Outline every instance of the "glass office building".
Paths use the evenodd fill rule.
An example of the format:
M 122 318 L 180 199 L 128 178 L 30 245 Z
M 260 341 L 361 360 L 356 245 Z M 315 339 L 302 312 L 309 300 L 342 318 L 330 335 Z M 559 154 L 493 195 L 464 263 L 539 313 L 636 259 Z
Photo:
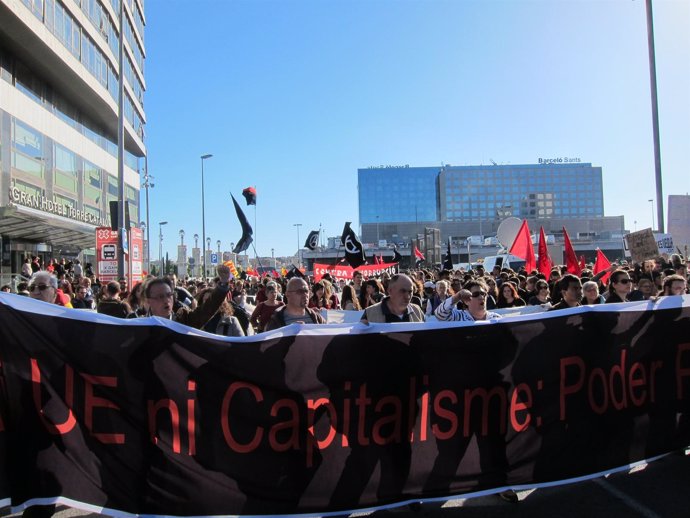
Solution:
M 442 167 L 439 172 L 439 180 L 441 203 L 441 220 L 446 221 L 489 221 L 514 216 L 522 219 L 579 218 L 604 217 L 602 175 L 601 167 L 594 167 L 589 163 L 565 164 L 505 165 Z
M 2 242 L 2 273 L 16 272 L 23 255 L 41 255 L 45 258 L 72 255 L 95 245 L 95 227 L 109 225 L 109 202 L 118 199 L 118 85 L 120 72 L 124 78 L 125 159 L 124 163 L 125 197 L 129 203 L 130 222 L 139 222 L 139 178 L 140 160 L 146 153 L 144 142 L 144 66 L 145 58 L 143 0 L 0 0 L 0 238 Z M 120 37 L 124 40 L 123 71 L 119 70 Z M 119 33 L 121 12 L 123 12 L 123 34 Z
M 623 216 L 604 216 L 602 169 L 589 163 L 550 163 L 515 165 L 495 165 L 416 167 L 383 167 L 358 170 L 360 233 L 364 242 L 373 243 L 383 239 L 400 244 L 408 243 L 424 233 L 426 228 L 440 229 L 442 240 L 460 241 L 468 236 L 494 236 L 500 223 L 508 217 L 527 219 L 532 230 L 543 226 L 547 233 L 560 235 L 564 226 L 571 230 L 574 236 L 593 237 L 622 233 L 624 229 Z
M 439 167 L 415 167 L 403 166 L 397 167 L 383 166 L 358 169 L 358 181 L 359 215 L 360 224 L 393 221 L 404 222 L 427 221 L 436 221 L 439 217 Z

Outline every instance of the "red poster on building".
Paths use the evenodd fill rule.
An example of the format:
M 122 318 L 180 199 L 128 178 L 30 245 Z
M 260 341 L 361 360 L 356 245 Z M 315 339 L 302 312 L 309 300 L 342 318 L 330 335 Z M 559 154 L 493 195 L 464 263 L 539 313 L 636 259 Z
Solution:
M 144 249 L 143 244 L 143 234 L 142 229 L 134 227 L 130 230 L 129 256 L 130 262 L 129 272 L 131 272 L 130 279 L 130 286 L 133 286 L 134 284 L 143 280 Z
M 118 277 L 118 236 L 117 232 L 108 227 L 96 227 L 96 250 L 97 276 L 103 284 L 112 281 L 116 281 Z

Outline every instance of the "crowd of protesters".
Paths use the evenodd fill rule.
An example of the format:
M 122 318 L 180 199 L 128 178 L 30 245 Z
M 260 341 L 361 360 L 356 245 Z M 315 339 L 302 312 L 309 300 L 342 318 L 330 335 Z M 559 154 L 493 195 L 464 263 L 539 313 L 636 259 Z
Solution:
M 102 283 L 95 277 L 90 264 L 81 265 L 79 261 L 51 260 L 44 266 L 36 257 L 25 259 L 21 273 L 28 279 L 16 285 L 16 293 L 66 307 L 91 310 L 119 318 L 154 316 L 171 319 L 212 333 L 229 336 L 243 336 L 259 333 L 295 322 L 324 323 L 323 310 L 359 311 L 362 322 L 418 322 L 434 318 L 438 320 L 474 320 L 500 317 L 500 309 L 540 306 L 545 310 L 556 310 L 582 305 L 632 302 L 688 293 L 687 260 L 676 254 L 637 264 L 622 262 L 594 275 L 591 268 L 585 268 L 576 275 L 567 272 L 564 266 L 554 267 L 548 278 L 541 273 L 497 267 L 487 273 L 480 264 L 470 271 L 416 268 L 395 276 L 387 274 L 366 279 L 356 270 L 351 280 L 333 279 L 328 273 L 316 283 L 293 268 L 296 278 L 250 277 L 232 279 L 227 267 L 220 265 L 217 278 L 211 280 L 179 279 L 174 275 L 159 278 L 151 277 L 129 288 L 125 279 Z M 1 291 L 12 291 L 11 286 L 3 286 Z

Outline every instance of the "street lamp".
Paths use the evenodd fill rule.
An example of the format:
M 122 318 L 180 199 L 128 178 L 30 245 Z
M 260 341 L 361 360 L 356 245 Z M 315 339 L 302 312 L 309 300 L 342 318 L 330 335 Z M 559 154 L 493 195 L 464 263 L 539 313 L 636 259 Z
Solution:
M 274 248 L 271 248 L 271 252 L 273 261 L 273 266 L 275 270 L 276 268 L 276 263 L 274 253 Z
M 183 229 L 180 229 L 179 231 L 179 235 L 181 239 L 181 244 L 183 247 L 184 243 L 184 239 L 185 233 Z
M 204 250 L 204 267 L 205 277 L 209 277 L 209 273 L 206 269 L 206 259 L 207 251 L 209 251 L 210 253 L 211 239 L 212 238 L 208 237 L 206 239 L 206 250 Z
M 162 226 L 168 224 L 167 220 L 162 222 L 159 222 L 159 267 L 160 271 L 159 272 L 159 276 L 162 276 L 163 268 L 162 263 L 163 265 L 162 258 L 162 243 L 163 241 Z
M 202 244 L 206 241 L 205 230 L 205 205 L 204 182 L 204 160 L 212 157 L 212 154 L 206 154 L 201 156 L 201 180 L 202 202 Z M 206 258 L 206 254 L 204 250 L 203 259 L 203 266 L 204 276 L 206 276 L 207 269 Z
M 652 199 L 650 199 L 647 201 L 651 203 L 652 221 L 652 230 L 654 230 L 654 200 Z
M 143 187 L 145 188 L 146 200 L 146 224 L 142 223 L 142 230 L 146 228 L 146 240 L 147 244 L 145 262 L 146 260 L 146 267 L 147 271 L 150 271 L 150 238 L 149 231 L 150 233 L 149 204 L 149 188 L 154 188 L 155 184 L 151 181 L 154 177 L 148 173 L 148 164 L 147 155 L 145 155 L 144 180 Z
M 377 242 L 376 245 L 378 249 L 378 244 L 380 240 L 379 227 L 379 217 L 377 214 L 376 219 L 377 238 Z
M 218 239 L 216 243 L 217 245 L 217 251 L 220 256 L 221 250 L 221 241 L 219 240 Z
M 292 225 L 295 226 L 297 230 L 297 247 L 298 245 L 297 252 L 299 266 L 301 266 L 301 257 L 300 252 L 301 246 L 300 248 L 299 228 L 303 225 L 301 223 L 297 223 Z

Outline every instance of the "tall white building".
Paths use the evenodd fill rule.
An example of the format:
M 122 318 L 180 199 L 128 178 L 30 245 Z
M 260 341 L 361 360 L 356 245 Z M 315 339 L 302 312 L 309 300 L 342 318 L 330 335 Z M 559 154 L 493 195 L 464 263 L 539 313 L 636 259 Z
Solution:
M 673 238 L 674 246 L 680 248 L 686 255 L 685 246 L 690 250 L 690 195 L 669 195 L 668 200 L 668 232 Z
M 144 64 L 145 58 L 143 0 L 103 0 L 0 0 L 0 239 L 2 247 L 1 274 L 19 272 L 23 256 L 38 255 L 44 258 L 71 255 L 95 245 L 95 227 L 109 224 L 109 202 L 118 198 L 117 130 L 118 126 L 118 77 L 123 72 L 125 80 L 125 197 L 129 201 L 130 221 L 135 225 L 139 220 L 139 165 L 146 153 L 144 142 Z M 124 11 L 124 71 L 119 71 L 120 8 Z

